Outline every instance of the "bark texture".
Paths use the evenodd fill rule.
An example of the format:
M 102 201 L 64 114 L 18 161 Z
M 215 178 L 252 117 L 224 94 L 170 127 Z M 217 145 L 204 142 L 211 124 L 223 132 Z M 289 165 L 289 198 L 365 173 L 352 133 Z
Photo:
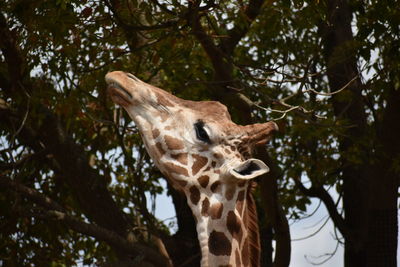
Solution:
M 400 111 L 394 108 L 394 102 L 399 101 L 399 92 L 391 89 L 389 101 L 382 118 L 375 118 L 373 123 L 368 122 L 364 98 L 361 92 L 364 86 L 360 80 L 355 53 L 350 49 L 354 41 L 351 27 L 352 13 L 348 2 L 340 0 L 329 0 L 328 5 L 328 19 L 327 24 L 321 27 L 323 33 L 324 55 L 327 66 L 327 72 L 331 92 L 339 89 L 354 78 L 358 77 L 349 86 L 344 95 L 333 95 L 333 107 L 336 118 L 345 121 L 348 127 L 339 138 L 342 164 L 343 196 L 343 205 L 345 213 L 344 224 L 342 233 L 345 238 L 345 267 L 362 266 L 397 266 L 396 260 L 397 242 L 397 195 L 399 176 L 393 171 L 391 159 L 398 155 L 400 148 L 398 135 L 399 131 L 398 121 Z

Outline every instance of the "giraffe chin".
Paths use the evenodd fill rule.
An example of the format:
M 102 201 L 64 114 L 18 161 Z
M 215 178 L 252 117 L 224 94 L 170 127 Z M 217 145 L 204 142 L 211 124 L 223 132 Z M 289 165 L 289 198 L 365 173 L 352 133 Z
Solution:
M 262 161 L 257 159 L 248 159 L 240 164 L 234 168 L 230 169 L 230 174 L 234 177 L 241 180 L 249 180 L 257 177 L 266 173 L 270 170 L 268 166 Z

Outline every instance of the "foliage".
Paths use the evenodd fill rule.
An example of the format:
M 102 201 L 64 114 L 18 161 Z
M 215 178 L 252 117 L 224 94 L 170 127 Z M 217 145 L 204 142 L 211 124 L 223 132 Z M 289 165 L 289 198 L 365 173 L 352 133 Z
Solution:
M 149 232 L 156 230 L 163 235 L 169 235 L 168 228 L 151 215 L 146 208 L 145 191 L 155 195 L 163 190 L 158 181 L 163 177 L 154 167 L 146 153 L 136 129 L 122 110 L 113 106 L 105 92 L 104 74 L 112 70 L 125 70 L 182 98 L 195 100 L 222 99 L 215 84 L 218 71 L 196 35 L 191 19 L 190 4 L 184 1 L 79 1 L 75 0 L 39 1 L 7 0 L 0 3 L 1 28 L 0 81 L 1 119 L 1 137 L 0 166 L 1 174 L 56 201 L 70 214 L 84 222 L 98 224 L 66 179 L 51 145 L 57 143 L 44 143 L 40 136 L 50 132 L 49 115 L 61 125 L 63 135 L 82 151 L 83 162 L 94 170 L 99 184 L 104 184 L 127 224 L 136 241 L 154 247 Z M 332 188 L 343 195 L 343 162 L 355 165 L 374 165 L 377 158 L 387 155 L 376 130 L 385 123 L 384 118 L 392 91 L 400 91 L 399 14 L 396 1 L 351 1 L 353 40 L 334 52 L 328 63 L 324 54 L 324 25 L 329 21 L 327 1 L 266 1 L 253 21 L 249 21 L 244 1 L 204 1 L 198 8 L 203 29 L 217 46 L 221 46 L 236 31 L 246 31 L 230 56 L 224 58 L 226 66 L 232 66 L 231 75 L 237 90 L 253 102 L 251 115 L 255 121 L 264 121 L 286 116 L 278 121 L 281 131 L 268 147 L 268 153 L 277 161 L 279 199 L 288 218 L 296 220 L 304 216 L 312 195 L 306 195 L 297 182 L 302 181 L 319 188 Z M 38 203 L 2 184 L 0 188 L 0 259 L 3 266 L 66 266 L 109 262 L 118 258 L 118 253 L 107 243 L 51 219 Z M 363 105 L 368 121 L 365 134 L 351 140 L 355 145 L 345 152 L 339 148 L 343 138 L 354 125 L 348 117 L 336 115 L 333 99 L 345 101 L 352 98 L 346 87 L 335 95 L 327 77 L 328 66 L 345 61 L 349 55 L 355 56 L 361 74 Z M 399 154 L 390 167 L 399 176 Z M 240 116 L 232 109 L 233 120 L 240 121 Z M 17 54 L 9 52 L 13 44 Z

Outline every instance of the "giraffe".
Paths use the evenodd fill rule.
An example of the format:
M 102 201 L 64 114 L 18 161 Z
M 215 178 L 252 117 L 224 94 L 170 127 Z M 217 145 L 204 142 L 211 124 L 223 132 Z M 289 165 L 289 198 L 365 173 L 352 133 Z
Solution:
M 115 71 L 107 74 L 105 78 L 111 99 L 125 109 L 138 128 L 147 151 L 156 165 L 174 188 L 186 195 L 188 205 L 191 209 L 196 222 L 197 234 L 201 250 L 201 267 L 244 266 L 260 266 L 260 245 L 255 204 L 251 194 L 253 184 L 252 179 L 269 171 L 268 167 L 260 160 L 251 158 L 252 149 L 256 146 L 265 144 L 278 129 L 277 125 L 273 122 L 243 126 L 233 123 L 225 105 L 214 101 L 191 101 L 181 99 L 161 89 L 146 83 L 129 73 Z

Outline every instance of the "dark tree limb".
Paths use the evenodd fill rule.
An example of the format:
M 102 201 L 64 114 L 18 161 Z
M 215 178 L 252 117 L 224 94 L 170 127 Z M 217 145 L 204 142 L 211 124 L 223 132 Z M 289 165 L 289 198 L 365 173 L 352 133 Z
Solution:
M 94 224 L 86 223 L 75 217 L 67 214 L 67 210 L 55 201 L 34 189 L 12 180 L 4 176 L 0 176 L 0 185 L 3 187 L 7 187 L 19 193 L 28 199 L 42 207 L 45 216 L 39 213 L 31 213 L 31 215 L 36 217 L 61 221 L 63 223 L 69 228 L 77 232 L 94 237 L 98 240 L 108 243 L 111 247 L 115 248 L 124 253 L 139 256 L 147 261 L 152 263 L 156 266 L 167 266 L 167 260 L 157 252 L 150 248 L 137 243 L 130 242 L 115 232 Z
M 20 143 L 31 148 L 36 152 L 46 149 L 52 159 L 52 166 L 54 171 L 59 174 L 63 181 L 70 186 L 87 217 L 100 226 L 113 231 L 124 237 L 130 224 L 127 220 L 126 216 L 118 207 L 108 191 L 105 179 L 95 170 L 89 165 L 88 158 L 83 148 L 79 145 L 68 135 L 63 126 L 61 119 L 45 107 L 38 104 L 37 111 L 42 114 L 44 120 L 36 120 L 29 116 L 24 120 L 25 112 L 20 112 L 26 109 L 23 105 L 15 110 L 3 106 L 0 110 L 1 127 L 8 131 L 18 139 Z M 17 96 L 17 99 L 24 99 L 28 97 L 34 97 L 35 91 L 35 83 L 29 76 L 24 68 L 27 64 L 23 60 L 24 58 L 16 41 L 15 35 L 10 32 L 5 19 L 3 15 L 0 15 L 0 25 L 5 26 L 0 28 L 0 48 L 8 65 L 8 71 L 12 81 L 9 88 L 3 88 L 8 95 Z M 14 134 L 15 129 L 15 125 L 19 125 L 20 129 L 18 135 Z M 30 96 L 26 96 L 26 88 L 30 88 Z M 17 100 L 14 105 L 18 105 Z
M 0 49 L 4 55 L 7 66 L 10 79 L 9 80 L 10 85 L 14 88 L 18 86 L 18 82 L 21 82 L 24 75 L 26 71 L 25 64 L 22 53 L 17 43 L 17 37 L 16 32 L 9 31 L 9 26 L 7 23 L 6 19 L 2 13 L 0 13 Z
M 277 267 L 285 267 L 289 266 L 291 257 L 291 239 L 289 225 L 281 205 L 279 202 L 277 181 L 281 176 L 279 168 L 275 162 L 270 157 L 265 149 L 258 149 L 256 156 L 264 161 L 270 168 L 270 172 L 266 173 L 260 178 L 261 196 L 263 203 L 263 207 L 265 211 L 265 219 L 272 226 L 274 234 L 274 238 L 276 241 L 276 248 L 274 261 L 272 266 Z
M 249 0 L 249 4 L 245 7 L 243 12 L 247 20 L 243 22 L 244 21 L 238 21 L 234 22 L 234 27 L 228 31 L 228 37 L 222 41 L 221 46 L 228 55 L 232 55 L 233 51 L 241 39 L 245 36 L 249 29 L 252 23 L 259 14 L 265 1 L 266 0 Z

